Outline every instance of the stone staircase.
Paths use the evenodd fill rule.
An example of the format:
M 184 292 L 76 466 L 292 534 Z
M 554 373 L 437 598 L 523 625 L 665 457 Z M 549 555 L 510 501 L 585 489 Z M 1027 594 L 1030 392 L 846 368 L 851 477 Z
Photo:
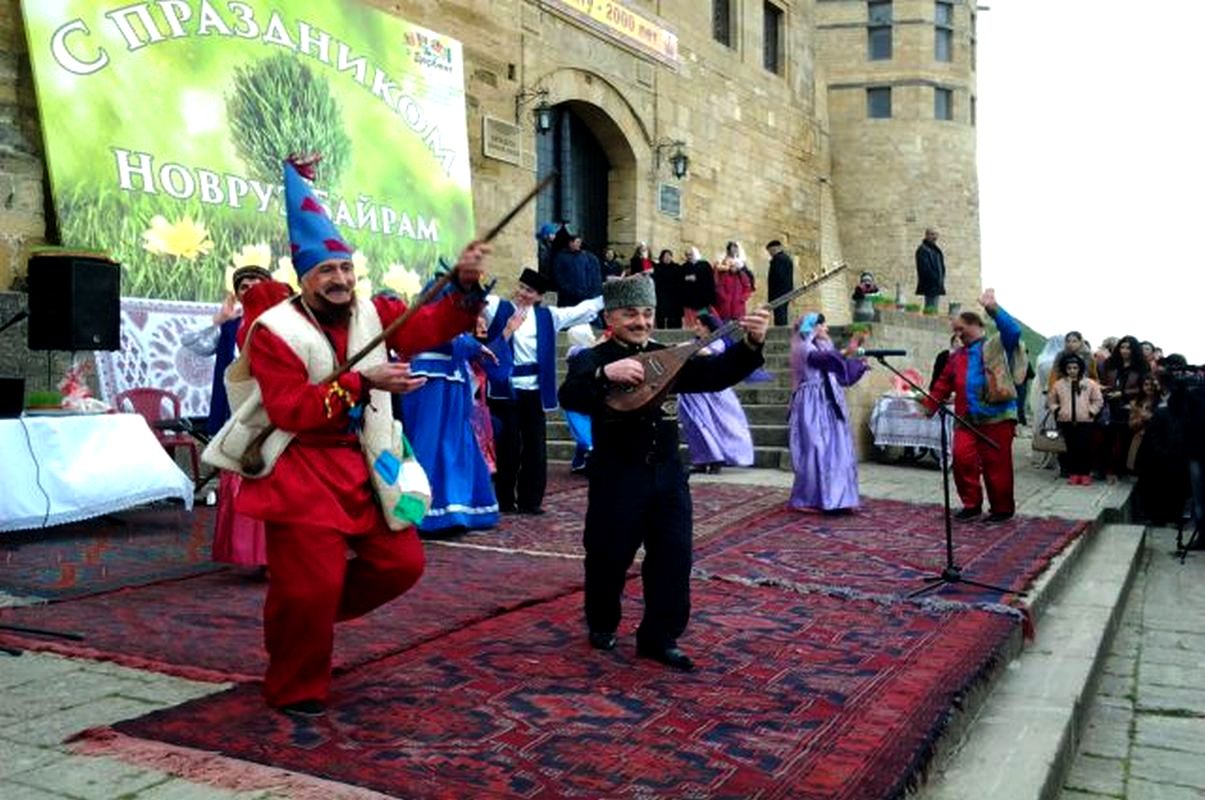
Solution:
M 779 327 L 769 331 L 765 352 L 765 368 L 773 377 L 767 382 L 737 384 L 735 391 L 747 415 L 754 446 L 755 467 L 790 470 L 787 417 L 793 387 L 789 362 L 791 328 Z M 548 460 L 555 462 L 571 461 L 575 448 L 562 413 L 548 414 L 547 431 Z M 657 331 L 656 339 L 669 345 L 693 339 L 689 332 L 681 330 Z M 565 335 L 558 336 L 558 383 L 564 378 L 565 356 L 568 346 Z M 688 461 L 683 447 L 684 461 Z

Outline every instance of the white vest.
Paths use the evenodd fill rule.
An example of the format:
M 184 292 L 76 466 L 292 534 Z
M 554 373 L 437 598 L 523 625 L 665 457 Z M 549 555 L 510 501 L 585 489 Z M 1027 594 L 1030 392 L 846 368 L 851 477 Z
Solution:
M 239 357 L 226 369 L 225 378 L 232 415 L 206 447 L 202 458 L 209 464 L 257 479 L 270 474 L 275 464 L 296 434 L 275 428 L 262 444 L 263 468 L 253 474 L 246 471 L 241 460 L 252 441 L 271 425 L 257 380 L 251 375 L 248 354 L 251 337 L 262 324 L 288 345 L 306 367 L 310 382 L 319 383 L 337 368 L 336 354 L 329 340 L 300 307 L 300 298 L 289 298 L 266 311 L 252 324 Z M 389 528 L 399 530 L 419 523 L 430 504 L 430 483 L 404 439 L 401 423 L 393 418 L 391 394 L 374 388 L 364 412 L 359 438 L 379 501 Z M 357 298 L 349 322 L 348 355 L 354 354 L 382 331 L 381 320 L 372 301 L 366 298 Z M 388 362 L 384 342 L 377 344 L 358 364 L 363 368 Z

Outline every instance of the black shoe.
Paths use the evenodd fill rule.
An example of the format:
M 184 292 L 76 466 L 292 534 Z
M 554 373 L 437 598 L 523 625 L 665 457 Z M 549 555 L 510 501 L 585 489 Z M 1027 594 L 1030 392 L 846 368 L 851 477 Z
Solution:
M 670 667 L 682 671 L 691 671 L 695 668 L 693 662 L 677 645 L 663 646 L 645 645 L 638 643 L 637 648 L 637 655 L 657 661 Z
M 542 515 L 546 513 L 544 509 L 539 507 L 533 508 L 520 506 L 515 509 L 516 513 L 527 515 L 536 516 Z
M 713 463 L 708 465 L 707 472 L 709 474 L 716 475 L 721 474 L 723 464 L 722 462 Z
M 689 474 L 707 474 L 709 471 L 709 465 L 705 464 L 693 464 L 689 469 Z
M 980 516 L 982 512 L 981 507 L 974 507 L 972 508 L 964 508 L 953 515 L 955 520 L 966 521 L 974 519 Z
M 993 512 L 988 515 L 985 522 L 992 523 L 998 523 L 1006 521 L 1010 519 L 1014 516 L 1014 512 Z
M 589 644 L 595 649 L 607 651 L 613 650 L 617 645 L 617 636 L 613 633 L 607 632 L 591 631 L 589 634 Z
M 280 707 L 279 710 L 291 716 L 306 718 L 315 718 L 324 716 L 326 712 L 325 704 L 318 700 L 311 699 L 300 701 Z

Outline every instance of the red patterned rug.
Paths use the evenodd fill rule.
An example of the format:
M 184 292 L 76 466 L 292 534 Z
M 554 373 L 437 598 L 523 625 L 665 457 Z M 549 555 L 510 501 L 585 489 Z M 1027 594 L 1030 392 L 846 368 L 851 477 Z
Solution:
M 496 529 L 472 532 L 456 540 L 466 544 L 500 548 L 534 554 L 551 554 L 581 557 L 585 554 L 581 544 L 587 499 L 587 483 L 579 476 L 567 475 L 564 482 L 549 480 L 558 490 L 545 500 L 545 514 L 538 516 L 506 514 Z M 786 490 L 737 484 L 691 483 L 695 546 L 721 535 L 743 529 L 753 518 L 784 507 L 788 497 Z
M 179 507 L 149 507 L 37 531 L 0 534 L 0 592 L 19 596 L 58 600 L 80 597 L 225 569 L 210 561 L 214 508 L 198 507 L 191 514 Z
M 960 694 L 984 678 L 1016 626 L 1005 616 L 973 610 L 925 608 L 704 582 L 696 583 L 693 625 L 682 643 L 699 659 L 696 673 L 683 675 L 634 656 L 629 622 L 615 653 L 593 652 L 583 639 L 580 596 L 574 594 L 482 622 L 336 679 L 330 715 L 304 722 L 265 710 L 255 686 L 245 686 L 116 725 L 118 733 L 90 732 L 82 745 L 91 751 L 135 758 L 182 775 L 213 775 L 212 752 L 409 798 L 622 797 L 791 798 L 857 800 L 898 797 L 919 773 Z M 262 771 L 250 764 L 225 761 L 243 775 L 225 774 L 226 781 Z M 628 596 L 630 620 L 638 616 L 637 597 Z
M 262 606 L 266 584 L 236 570 L 106 594 L 54 605 L 0 609 L 0 623 L 84 634 L 80 643 L 0 631 L 0 643 L 17 647 L 109 661 L 196 679 L 217 681 L 258 679 L 266 666 L 262 628 Z M 336 626 L 335 671 L 349 669 L 514 608 L 576 590 L 582 586 L 582 564 L 576 560 L 526 557 L 512 554 L 456 549 L 435 544 L 426 546 L 427 569 L 415 589 L 363 618 Z
M 828 516 L 796 512 L 783 508 L 757 517 L 696 548 L 696 569 L 701 575 L 788 586 L 798 589 L 844 592 L 848 594 L 899 597 L 924 586 L 923 577 L 942 573 L 946 558 L 942 507 L 885 500 L 867 500 L 859 512 L 845 516 Z M 956 524 L 953 530 L 955 564 L 962 568 L 962 577 L 1014 591 L 1023 590 L 1069 543 L 1089 529 L 1089 523 L 1056 518 L 1016 517 L 1002 524 Z M 946 600 L 971 603 L 997 603 L 1009 598 L 1005 594 L 957 582 L 929 595 Z

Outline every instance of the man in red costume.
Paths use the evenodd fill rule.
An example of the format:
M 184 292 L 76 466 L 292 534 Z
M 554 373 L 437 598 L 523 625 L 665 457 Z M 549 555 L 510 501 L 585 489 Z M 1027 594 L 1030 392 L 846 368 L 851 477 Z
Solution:
M 387 393 L 403 393 L 419 387 L 425 379 L 410 376 L 408 362 L 388 362 L 380 345 L 356 368 L 327 383 L 319 382 L 327 373 L 405 311 L 404 302 L 386 297 L 357 298 L 350 250 L 292 164 L 286 164 L 285 183 L 293 261 L 301 288 L 300 297 L 289 298 L 283 283 L 262 284 L 247 294 L 244 349 L 270 424 L 291 436 L 266 475 L 245 480 L 236 504 L 239 512 L 265 520 L 270 581 L 264 611 L 265 641 L 270 660 L 263 689 L 268 704 L 293 715 L 316 716 L 324 713 L 329 688 L 334 622 L 356 618 L 406 592 L 418 579 L 424 567 L 423 550 L 412 523 L 399 519 L 377 484 L 378 472 L 396 479 L 401 461 L 386 452 L 368 461 L 372 436 L 395 428 Z M 462 253 L 456 267 L 454 287 L 441 301 L 421 308 L 386 341 L 389 349 L 404 356 L 428 350 L 474 328 L 484 295 L 478 284 L 488 246 L 474 242 Z

